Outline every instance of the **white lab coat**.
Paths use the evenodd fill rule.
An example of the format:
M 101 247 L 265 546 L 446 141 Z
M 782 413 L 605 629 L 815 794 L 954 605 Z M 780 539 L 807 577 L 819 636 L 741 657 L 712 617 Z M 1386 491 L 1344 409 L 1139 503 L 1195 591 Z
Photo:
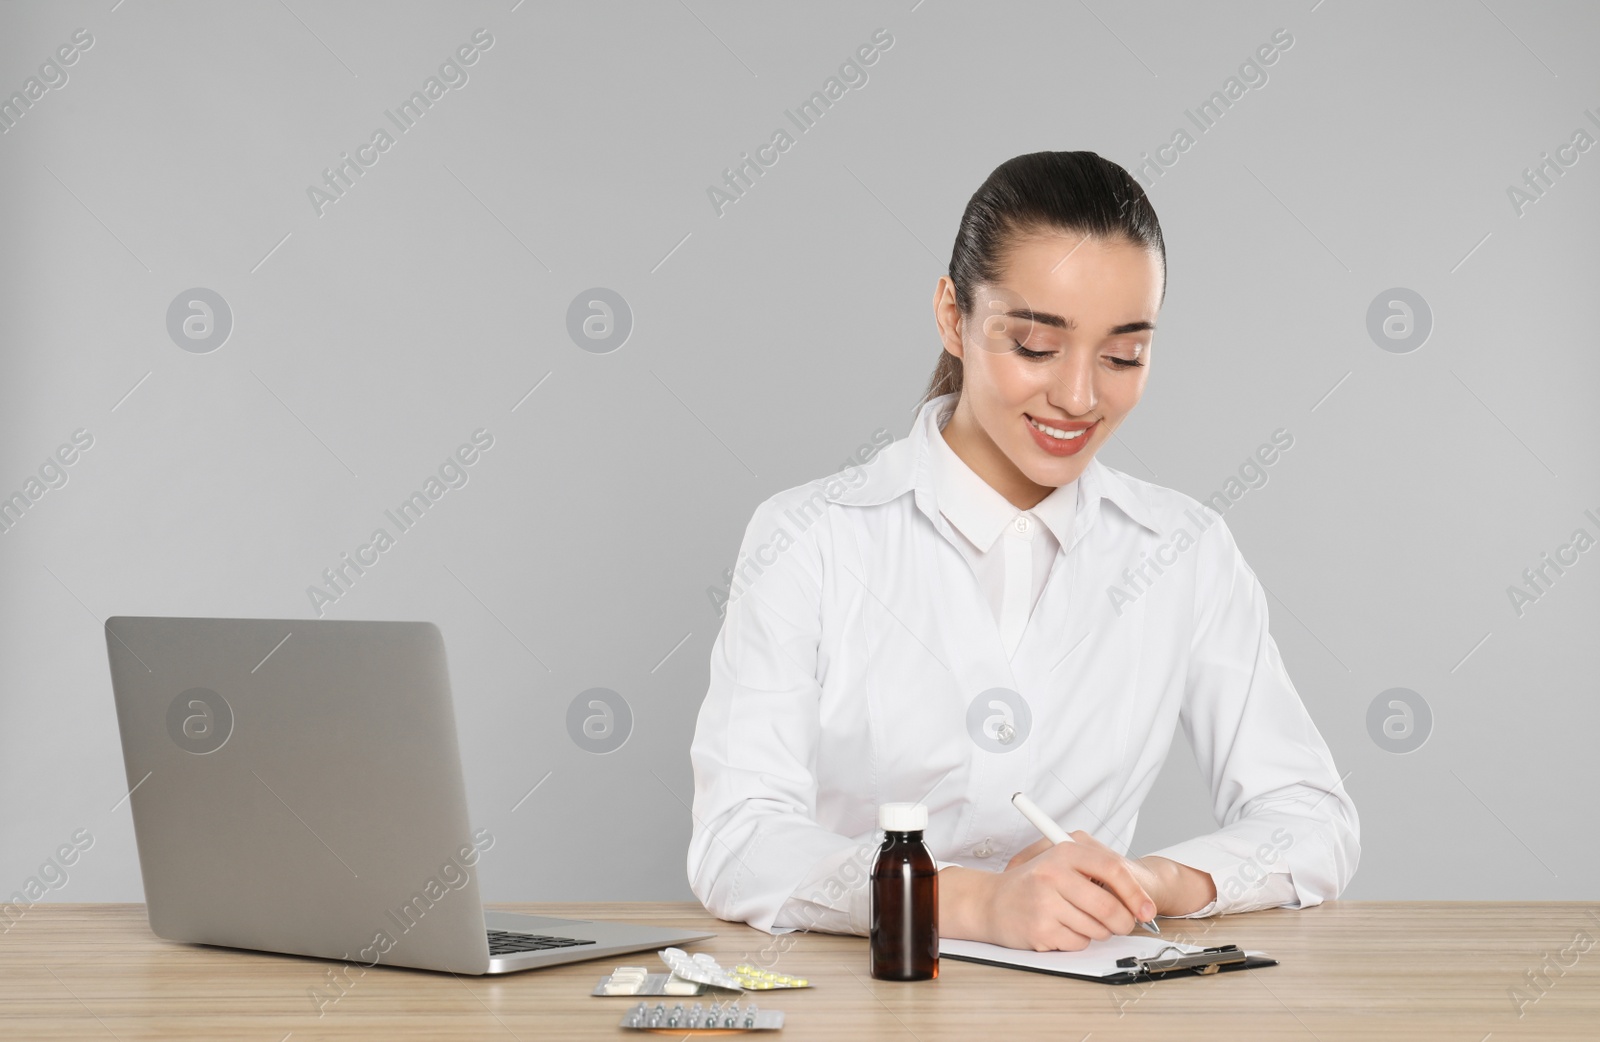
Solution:
M 880 803 L 915 800 L 929 806 L 928 844 L 939 863 L 996 871 L 1039 835 L 1008 800 L 1022 790 L 1069 831 L 1081 829 L 1123 854 L 1180 723 L 1209 784 L 1217 831 L 1151 852 L 1212 874 L 1219 897 L 1196 915 L 1319 904 L 1344 890 L 1359 859 L 1359 820 L 1326 745 L 1294 689 L 1269 632 L 1266 597 L 1220 516 L 1183 493 L 1138 480 L 1092 459 L 1079 479 L 1075 524 L 1008 659 L 995 617 L 934 498 L 929 444 L 956 396 L 947 395 L 924 404 L 910 432 L 867 464 L 772 495 L 758 506 L 744 534 L 724 622 L 712 648 L 709 686 L 690 749 L 695 785 L 687 877 L 710 912 L 775 934 L 799 927 L 864 935 L 870 921 L 866 873 L 879 839 L 875 820 Z

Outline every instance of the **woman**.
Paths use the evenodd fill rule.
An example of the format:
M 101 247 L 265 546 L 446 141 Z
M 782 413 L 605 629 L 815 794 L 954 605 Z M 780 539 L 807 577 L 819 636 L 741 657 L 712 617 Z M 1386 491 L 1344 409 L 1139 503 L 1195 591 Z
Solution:
M 691 888 L 712 913 L 777 934 L 799 928 L 861 934 L 868 932 L 867 870 L 875 849 L 877 805 L 907 800 L 929 805 L 928 843 L 939 864 L 940 934 L 1035 950 L 1070 950 L 1135 929 L 1135 920 L 1314 905 L 1341 893 L 1359 860 L 1358 817 L 1325 744 L 1291 684 L 1268 628 L 1266 597 L 1222 520 L 1190 497 L 1110 469 L 1095 457 L 1140 399 L 1152 362 L 1152 338 L 1165 287 L 1164 241 L 1150 201 L 1124 169 L 1088 151 L 1021 155 L 997 167 L 969 202 L 933 306 L 944 349 L 911 432 L 868 464 L 776 494 L 759 505 L 743 537 L 740 574 L 712 653 L 710 682 L 691 749 L 696 784 L 688 865 Z M 1124 855 L 1180 722 L 1209 783 L 1218 830 L 1134 859 Z M 1023 790 L 1079 842 L 1051 846 L 1009 803 Z

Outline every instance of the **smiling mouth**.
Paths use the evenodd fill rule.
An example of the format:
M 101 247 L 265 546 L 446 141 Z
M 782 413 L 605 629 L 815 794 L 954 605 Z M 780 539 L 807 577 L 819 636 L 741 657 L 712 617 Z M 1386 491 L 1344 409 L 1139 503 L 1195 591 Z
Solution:
M 1043 423 L 1037 420 L 1030 415 L 1025 414 L 1029 423 L 1035 429 L 1059 441 L 1069 442 L 1080 438 L 1095 425 L 1092 423 L 1052 425 Z

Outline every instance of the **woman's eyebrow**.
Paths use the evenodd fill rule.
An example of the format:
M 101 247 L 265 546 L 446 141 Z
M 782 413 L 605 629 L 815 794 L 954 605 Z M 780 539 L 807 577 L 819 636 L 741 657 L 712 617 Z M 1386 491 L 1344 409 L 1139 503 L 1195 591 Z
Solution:
M 1076 320 L 1049 313 L 1037 312 L 1027 308 L 1019 308 L 1004 312 L 1007 316 L 1066 330 L 1072 330 L 1077 328 Z M 1156 329 L 1155 323 L 1147 321 L 1135 321 L 1114 326 L 1106 332 L 1111 336 Z

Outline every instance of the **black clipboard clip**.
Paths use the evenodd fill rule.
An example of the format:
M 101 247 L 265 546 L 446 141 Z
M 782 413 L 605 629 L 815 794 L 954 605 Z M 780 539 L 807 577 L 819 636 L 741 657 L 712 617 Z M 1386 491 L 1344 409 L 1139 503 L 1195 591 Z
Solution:
M 1173 946 L 1169 946 L 1154 956 L 1144 958 L 1129 956 L 1117 960 L 1116 966 L 1149 976 L 1175 971 L 1185 971 L 1199 975 L 1209 975 L 1219 972 L 1225 966 L 1243 963 L 1247 960 L 1247 954 L 1236 945 L 1230 944 L 1206 949 L 1198 952 L 1186 953 Z M 1179 953 L 1171 956 L 1165 955 L 1166 950 Z

